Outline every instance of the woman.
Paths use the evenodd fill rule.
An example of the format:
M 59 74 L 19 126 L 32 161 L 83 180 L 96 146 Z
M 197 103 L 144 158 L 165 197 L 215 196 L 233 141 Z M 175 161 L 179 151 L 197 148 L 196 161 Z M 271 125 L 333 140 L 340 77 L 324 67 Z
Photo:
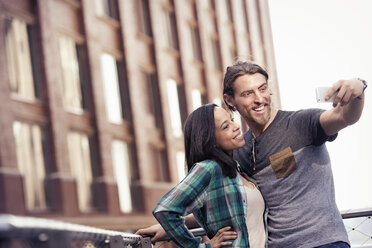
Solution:
M 262 197 L 253 181 L 247 177 L 243 177 L 237 173 L 238 166 L 232 157 L 232 150 L 241 147 L 245 144 L 239 125 L 235 123 L 227 111 L 213 104 L 209 104 L 200 107 L 193 112 L 188 118 L 185 125 L 185 155 L 189 172 L 187 176 L 161 199 L 153 211 L 154 216 L 165 230 L 170 238 L 180 247 L 218 247 L 223 246 L 264 248 L 266 239 L 264 223 L 265 205 Z M 194 217 L 205 231 L 208 237 L 213 239 L 208 243 L 201 243 L 201 239 L 192 235 L 185 226 L 183 217 L 192 212 Z M 220 228 L 226 228 L 219 232 Z M 230 226 L 231 230 L 227 231 Z

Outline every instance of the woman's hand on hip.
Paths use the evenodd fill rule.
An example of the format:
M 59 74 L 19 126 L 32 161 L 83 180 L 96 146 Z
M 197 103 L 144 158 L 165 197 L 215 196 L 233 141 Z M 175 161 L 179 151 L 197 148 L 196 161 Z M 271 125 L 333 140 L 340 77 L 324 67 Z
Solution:
M 223 246 L 231 245 L 233 243 L 230 241 L 225 241 L 228 240 L 233 240 L 237 238 L 237 233 L 234 231 L 228 231 L 232 228 L 229 226 L 227 227 L 226 227 L 219 229 L 216 235 L 211 239 L 210 243 L 212 248 L 219 248 Z

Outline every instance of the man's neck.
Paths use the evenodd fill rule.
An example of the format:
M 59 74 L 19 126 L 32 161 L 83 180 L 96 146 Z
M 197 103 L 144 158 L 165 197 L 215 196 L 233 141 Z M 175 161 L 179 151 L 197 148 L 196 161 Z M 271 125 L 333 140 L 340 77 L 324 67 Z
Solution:
M 270 117 L 269 121 L 265 124 L 263 125 L 259 125 L 256 123 L 248 123 L 249 128 L 252 130 L 252 134 L 254 138 L 257 138 L 259 136 L 268 128 L 275 118 L 276 115 L 278 111 L 277 109 L 271 109 Z

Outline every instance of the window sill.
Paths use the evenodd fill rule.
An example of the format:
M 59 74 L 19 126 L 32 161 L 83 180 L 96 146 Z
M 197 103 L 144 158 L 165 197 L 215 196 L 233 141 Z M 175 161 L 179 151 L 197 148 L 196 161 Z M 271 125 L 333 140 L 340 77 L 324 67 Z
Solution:
M 104 15 L 97 15 L 97 18 L 103 22 L 106 23 L 111 26 L 115 28 L 119 28 L 120 26 L 120 25 L 119 21 L 108 16 Z
M 73 8 L 78 9 L 82 6 L 81 5 L 77 0 L 59 0 L 66 3 L 73 7 Z
M 153 38 L 150 36 L 146 35 L 146 34 L 141 32 L 137 32 L 136 37 L 140 40 L 149 45 L 153 44 Z
M 180 58 L 180 53 L 179 51 L 175 49 L 170 47 L 166 47 L 166 52 L 172 56 L 176 58 Z

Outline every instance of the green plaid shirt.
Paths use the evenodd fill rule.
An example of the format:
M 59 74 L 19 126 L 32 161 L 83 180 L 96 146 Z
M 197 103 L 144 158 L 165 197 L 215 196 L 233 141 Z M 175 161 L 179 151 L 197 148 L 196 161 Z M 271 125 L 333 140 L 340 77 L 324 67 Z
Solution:
M 216 161 L 211 160 L 207 160 L 199 163 L 196 163 L 186 177 L 160 200 L 153 211 L 155 217 L 165 230 L 170 238 L 180 247 L 210 247 L 210 244 L 201 244 L 201 237 L 195 237 L 190 233 L 185 225 L 183 216 L 193 213 L 196 219 L 206 232 L 209 238 L 213 238 L 219 229 L 228 226 L 232 227 L 232 230 L 236 231 L 238 235 L 237 239 L 230 241 L 233 242 L 232 247 L 249 247 L 247 227 L 245 222 L 245 218 L 247 210 L 246 197 L 244 186 L 238 173 L 236 178 L 231 178 L 223 176 L 221 168 Z

